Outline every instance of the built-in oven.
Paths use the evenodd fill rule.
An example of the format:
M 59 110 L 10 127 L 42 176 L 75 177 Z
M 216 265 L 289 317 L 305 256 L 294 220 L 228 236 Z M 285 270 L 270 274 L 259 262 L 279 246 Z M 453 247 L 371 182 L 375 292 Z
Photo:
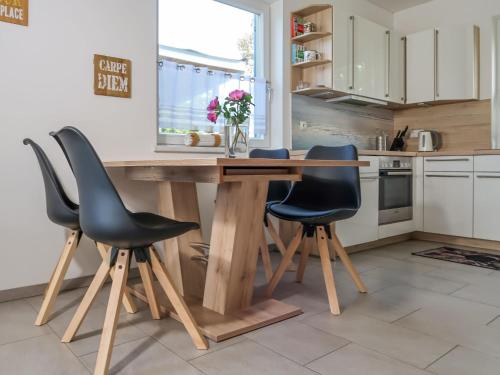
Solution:
M 412 158 L 408 157 L 381 157 L 379 169 L 379 225 L 411 220 L 413 216 L 413 183 Z

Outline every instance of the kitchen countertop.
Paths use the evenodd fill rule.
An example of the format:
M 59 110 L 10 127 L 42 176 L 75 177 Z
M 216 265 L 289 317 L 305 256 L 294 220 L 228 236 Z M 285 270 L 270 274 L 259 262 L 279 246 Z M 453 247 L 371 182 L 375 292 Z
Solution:
M 403 156 L 412 157 L 419 156 L 426 157 L 449 156 L 467 156 L 490 155 L 500 155 L 500 149 L 477 149 L 479 150 L 459 151 L 444 151 L 428 152 L 406 151 L 389 151 L 367 150 L 358 150 L 359 155 L 368 156 Z M 307 152 L 307 150 L 292 150 L 290 153 L 292 157 L 297 157 L 304 156 Z

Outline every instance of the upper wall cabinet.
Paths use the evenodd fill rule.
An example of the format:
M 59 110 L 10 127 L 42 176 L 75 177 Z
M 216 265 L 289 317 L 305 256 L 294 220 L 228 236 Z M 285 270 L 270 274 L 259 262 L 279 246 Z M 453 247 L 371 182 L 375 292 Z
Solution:
M 454 27 L 443 27 L 423 31 L 406 36 L 406 103 L 410 104 L 423 102 L 471 100 L 479 98 L 479 28 L 475 26 L 456 26 Z
M 401 39 L 399 34 L 373 22 L 358 16 L 345 13 L 335 10 L 334 19 L 334 90 L 366 97 L 388 101 L 401 102 L 400 75 L 402 70 L 401 57 Z
M 435 75 L 434 40 L 434 30 L 427 30 L 411 34 L 406 36 L 406 103 L 413 103 L 434 101 Z

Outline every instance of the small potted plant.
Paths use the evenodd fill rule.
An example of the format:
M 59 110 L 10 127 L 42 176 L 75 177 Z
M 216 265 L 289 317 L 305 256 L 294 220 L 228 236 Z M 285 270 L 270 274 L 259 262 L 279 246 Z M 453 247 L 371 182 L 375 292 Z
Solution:
M 251 114 L 251 108 L 254 104 L 252 102 L 252 95 L 243 90 L 233 90 L 226 98 L 222 106 L 217 96 L 211 100 L 207 108 L 208 112 L 207 119 L 215 124 L 221 114 L 224 116 L 225 123 L 224 130 L 225 156 L 229 158 L 244 157 L 248 157 L 249 147 L 248 143 L 249 139 L 249 118 Z

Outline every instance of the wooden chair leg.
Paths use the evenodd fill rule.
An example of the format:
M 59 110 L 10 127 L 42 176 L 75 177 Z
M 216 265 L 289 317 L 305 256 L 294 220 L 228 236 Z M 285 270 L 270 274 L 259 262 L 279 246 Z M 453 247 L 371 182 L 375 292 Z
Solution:
M 153 319 L 157 320 L 161 319 L 160 311 L 153 285 L 153 277 L 151 269 L 149 263 L 145 262 L 141 263 L 139 262 L 137 263 L 143 284 L 145 293 L 147 298 L 151 313 Z
M 101 264 L 94 277 L 77 310 L 64 334 L 61 341 L 67 343 L 72 341 L 89 310 L 97 295 L 108 276 L 110 271 L 109 258 L 108 256 Z
M 329 250 L 328 249 L 328 245 L 327 236 L 323 227 L 317 227 L 316 231 L 316 235 L 323 273 L 325 281 L 328 297 L 331 313 L 335 315 L 340 315 L 340 308 L 333 274 Z
M 296 232 L 296 233 L 284 255 L 278 267 L 272 276 L 271 280 L 268 284 L 266 291 L 266 296 L 271 297 L 274 290 L 279 282 L 282 278 L 286 270 L 299 246 L 302 240 L 303 230 L 301 224 Z
M 117 326 L 119 318 L 120 304 L 123 298 L 123 294 L 126 286 L 128 274 L 130 255 L 130 251 L 126 250 L 119 250 L 115 268 L 115 277 L 112 283 L 110 295 L 106 312 L 104 324 L 100 342 L 94 374 L 97 375 L 107 375 L 108 373 Z
M 331 259 L 335 261 L 336 261 L 337 255 L 337 253 L 335 249 L 335 246 L 333 242 L 333 237 L 332 235 L 331 245 L 332 245 L 330 249 L 331 255 Z M 336 222 L 334 222 L 330 224 L 330 231 L 331 233 L 335 233 L 336 228 L 335 223 Z
M 68 268 L 78 244 L 78 240 L 80 236 L 81 231 L 72 231 L 64 246 L 62 253 L 49 281 L 40 310 L 35 321 L 35 325 L 39 326 L 45 324 L 48 320 L 53 308 L 56 298 L 59 293 L 61 287 Z
M 312 248 L 312 246 L 314 242 L 314 236 L 313 238 L 305 237 L 304 240 L 304 244 L 301 253 L 300 261 L 297 270 L 296 277 L 296 281 L 300 283 L 303 281 L 305 270 Z
M 192 339 L 197 349 L 205 350 L 208 349 L 208 342 L 201 333 L 197 324 L 182 296 L 180 295 L 172 281 L 163 263 L 159 257 L 155 249 L 151 246 L 150 251 L 150 256 L 152 264 L 152 269 L 171 303 Z
M 269 282 L 271 278 L 273 273 L 271 260 L 269 252 L 269 250 L 264 231 L 264 227 L 263 227 L 260 244 L 260 251 L 263 264 L 266 278 L 266 282 Z
M 275 244 L 282 255 L 283 256 L 285 255 L 287 250 L 282 240 L 271 221 L 272 220 L 267 220 L 268 225 L 267 227 L 270 235 Z M 296 264 L 292 261 L 289 265 L 287 269 L 287 271 L 296 272 L 297 268 Z
M 358 272 L 352 263 L 350 258 L 342 245 L 335 232 L 332 232 L 332 243 L 338 255 L 342 262 L 345 266 L 351 277 L 355 283 L 358 289 L 362 293 L 366 293 L 367 289 L 360 276 Z
M 122 302 L 125 309 L 128 313 L 132 314 L 137 313 L 138 309 L 135 303 L 132 298 L 128 287 L 125 290 Z M 102 259 L 106 259 L 109 249 L 104 244 L 100 243 L 96 243 L 96 246 L 102 258 Z M 111 280 L 112 279 L 114 279 L 114 269 L 113 267 L 110 271 Z

